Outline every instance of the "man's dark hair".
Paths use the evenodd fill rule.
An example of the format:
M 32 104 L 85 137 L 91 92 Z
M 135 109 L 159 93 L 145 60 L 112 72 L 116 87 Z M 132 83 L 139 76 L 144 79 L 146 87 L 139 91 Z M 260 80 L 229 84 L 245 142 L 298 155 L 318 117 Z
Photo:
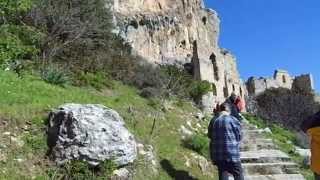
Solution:
M 228 103 L 224 103 L 220 105 L 220 111 L 225 111 L 230 112 L 230 107 Z
M 230 96 L 229 98 L 232 103 L 234 103 L 236 101 L 237 97 L 236 93 L 233 92 Z

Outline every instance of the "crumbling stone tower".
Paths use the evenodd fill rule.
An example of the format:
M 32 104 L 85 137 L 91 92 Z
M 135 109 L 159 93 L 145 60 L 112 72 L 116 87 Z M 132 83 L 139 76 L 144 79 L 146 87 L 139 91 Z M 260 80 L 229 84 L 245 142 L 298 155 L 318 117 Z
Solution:
M 314 91 L 314 85 L 313 78 L 311 74 L 307 74 L 294 77 L 291 77 L 287 71 L 283 70 L 276 70 L 274 74 L 273 78 L 266 78 L 262 77 L 257 79 L 258 78 L 253 77 L 249 78 L 246 84 L 247 86 L 248 92 L 250 96 L 255 96 L 260 94 L 264 92 L 268 89 L 275 88 L 285 88 L 290 89 L 297 90 L 301 92 L 309 93 Z

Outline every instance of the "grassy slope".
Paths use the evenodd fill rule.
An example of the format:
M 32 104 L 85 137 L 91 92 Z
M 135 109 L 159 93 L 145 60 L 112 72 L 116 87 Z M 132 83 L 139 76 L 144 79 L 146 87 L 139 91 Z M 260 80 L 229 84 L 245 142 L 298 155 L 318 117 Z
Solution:
M 193 176 L 204 180 L 214 178 L 201 175 L 199 167 L 195 166 L 187 169 L 184 165 L 185 161 L 184 156 L 191 152 L 182 147 L 178 130 L 181 125 L 185 123 L 186 119 L 193 117 L 189 114 L 196 111 L 190 104 L 184 103 L 179 105 L 173 104 L 173 109 L 166 112 L 160 111 L 156 103 L 150 103 L 150 101 L 139 96 L 136 89 L 126 86 L 116 82 L 113 89 L 106 89 L 100 92 L 91 89 L 87 89 L 72 87 L 63 88 L 47 84 L 33 76 L 27 76 L 22 79 L 17 78 L 14 73 L 0 71 L 0 122 L 8 122 L 8 126 L 1 123 L 0 128 L 0 138 L 2 146 L 0 146 L 0 179 L 49 179 L 47 174 L 55 172 L 51 162 L 45 158 L 46 149 L 44 120 L 51 109 L 65 103 L 95 103 L 102 104 L 114 109 L 120 113 L 126 122 L 128 127 L 136 136 L 141 141 L 147 144 L 151 144 L 155 147 L 157 154 L 159 160 L 165 159 L 169 160 L 176 170 L 183 170 L 189 172 Z M 141 160 L 135 163 L 137 171 L 135 179 L 171 179 L 165 171 L 160 168 L 160 175 L 156 177 L 152 177 L 147 164 Z M 12 142 L 4 133 L 9 131 L 15 137 L 24 141 L 24 146 L 19 146 Z M 150 133 L 154 118 L 156 121 L 156 127 L 151 137 Z M 24 160 L 19 163 L 19 159 Z
M 245 116 L 248 121 L 252 124 L 256 125 L 257 127 L 262 129 L 267 127 L 271 129 L 272 133 L 273 134 L 266 134 L 267 137 L 273 139 L 275 144 L 284 152 L 288 154 L 296 163 L 300 165 L 300 169 L 302 174 L 304 175 L 307 180 L 313 180 L 313 174 L 310 170 L 309 167 L 304 166 L 303 163 L 303 158 L 295 152 L 295 148 L 294 143 L 296 142 L 296 138 L 294 134 L 288 130 L 285 129 L 275 124 L 268 124 L 260 118 L 252 115 L 246 114 Z M 291 143 L 288 142 L 290 141 Z

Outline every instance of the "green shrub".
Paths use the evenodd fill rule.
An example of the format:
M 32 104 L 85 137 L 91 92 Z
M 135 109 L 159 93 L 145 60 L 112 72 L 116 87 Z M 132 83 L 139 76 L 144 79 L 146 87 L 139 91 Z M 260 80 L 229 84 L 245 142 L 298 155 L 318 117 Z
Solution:
M 13 61 L 20 60 L 28 59 L 30 60 L 36 57 L 39 52 L 39 49 L 32 43 L 35 43 L 37 37 L 36 36 L 38 35 L 33 35 L 36 37 L 31 37 L 33 34 L 33 32 L 28 30 L 29 27 L 25 26 L 6 25 L 2 25 L 1 27 L 0 25 L 0 65 L 7 65 Z
M 102 72 L 92 73 L 88 73 L 80 72 L 75 78 L 75 85 L 82 86 L 90 86 L 98 90 L 100 90 L 106 87 L 112 88 L 113 87 L 113 83 L 109 76 Z
M 35 134 L 31 132 L 30 134 L 27 134 L 24 138 L 27 146 L 31 148 L 31 150 L 38 152 L 41 151 L 46 151 L 47 149 L 46 138 L 44 134 L 35 133 Z
M 57 68 L 53 67 L 49 67 L 41 71 L 41 78 L 46 82 L 50 84 L 58 85 L 63 87 L 64 86 L 68 83 L 68 78 L 66 74 L 61 70 Z
M 103 162 L 100 166 L 100 174 L 99 176 L 103 178 L 101 180 L 104 178 L 109 178 L 111 177 L 114 170 L 116 170 L 117 166 L 114 162 L 110 160 L 107 160 Z
M 87 162 L 79 160 L 74 160 L 67 163 L 62 167 L 58 168 L 52 168 L 47 171 L 48 176 L 52 179 L 58 179 L 79 180 L 99 180 L 110 179 L 114 170 L 118 167 L 117 166 L 113 161 L 109 160 L 102 162 L 99 166 L 95 167 L 90 166 Z
M 211 90 L 212 92 L 212 85 L 207 81 L 193 81 L 192 86 L 191 84 L 190 95 L 192 97 L 195 102 L 199 102 L 201 100 L 202 96 L 210 92 Z
M 65 165 L 65 173 L 64 175 L 66 179 L 82 180 L 93 179 L 94 175 L 93 171 L 90 170 L 90 167 L 88 163 L 83 161 L 79 161 L 73 160 L 75 161 L 71 161 Z
M 185 147 L 189 148 L 190 149 L 195 151 L 201 155 L 207 157 L 209 156 L 209 140 L 206 136 L 197 134 L 198 135 L 193 135 L 193 136 L 185 140 L 184 143 Z
M 18 22 L 22 16 L 30 10 L 33 4 L 33 0 L 0 0 L 0 24 L 7 23 L 18 23 Z

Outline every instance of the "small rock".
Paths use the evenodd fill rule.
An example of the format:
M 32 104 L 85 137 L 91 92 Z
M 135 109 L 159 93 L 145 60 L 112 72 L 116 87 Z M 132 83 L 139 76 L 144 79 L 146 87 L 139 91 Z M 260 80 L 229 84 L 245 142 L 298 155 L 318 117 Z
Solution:
M 202 114 L 204 113 L 199 112 L 194 116 L 199 120 L 202 120 L 206 117 Z
M 263 131 L 267 133 L 270 133 L 271 135 L 272 132 L 270 128 L 265 128 Z
M 144 156 L 145 154 L 146 156 L 147 152 L 143 150 L 139 150 L 139 154 Z
M 10 137 L 10 141 L 15 143 L 18 147 L 23 147 L 24 145 L 24 141 L 21 140 L 21 139 L 14 137 Z
M 192 129 L 193 129 L 191 121 L 187 121 L 187 125 Z
M 0 149 L 6 149 L 8 147 L 4 144 L 0 144 Z
M 202 128 L 203 127 L 199 124 L 201 123 L 197 123 L 196 125 L 198 128 Z
M 189 130 L 184 126 L 182 125 L 180 128 L 180 132 L 183 136 L 188 137 L 192 136 L 193 134 L 193 132 Z
M 24 159 L 18 158 L 14 159 L 14 161 L 16 161 L 20 163 L 24 162 Z
M 11 134 L 11 132 L 4 132 L 3 135 L 6 136 L 10 136 Z
M 129 180 L 130 178 L 130 173 L 126 168 L 123 168 L 116 170 L 113 172 L 113 177 L 112 175 L 111 180 Z
M 3 155 L 5 154 L 0 153 L 0 162 L 6 163 L 7 161 L 7 156 Z

